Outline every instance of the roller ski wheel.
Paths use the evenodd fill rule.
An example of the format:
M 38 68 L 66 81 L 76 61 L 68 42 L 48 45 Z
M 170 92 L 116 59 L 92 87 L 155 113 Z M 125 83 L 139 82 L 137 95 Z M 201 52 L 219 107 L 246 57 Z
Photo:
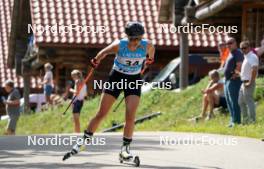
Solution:
M 122 162 L 123 164 L 124 160 L 122 156 L 120 152 L 119 156 L 119 160 L 121 164 Z
M 135 167 L 139 167 L 140 165 L 140 160 L 138 156 L 135 156 L 133 161 L 135 165 Z
M 71 157 L 72 156 L 71 152 L 69 152 L 65 154 L 62 160 L 64 161 Z
M 128 158 L 124 158 L 120 152 L 119 157 L 119 161 L 122 165 L 124 162 L 131 163 L 132 162 L 133 163 L 135 167 L 139 167 L 140 165 L 140 161 L 139 156 L 136 156 Z
M 72 156 L 78 154 L 80 152 L 85 150 L 85 145 L 80 146 L 80 147 L 78 145 L 74 146 L 74 148 L 70 151 L 72 152 L 68 152 L 64 155 L 62 160 L 64 161 L 68 159 Z

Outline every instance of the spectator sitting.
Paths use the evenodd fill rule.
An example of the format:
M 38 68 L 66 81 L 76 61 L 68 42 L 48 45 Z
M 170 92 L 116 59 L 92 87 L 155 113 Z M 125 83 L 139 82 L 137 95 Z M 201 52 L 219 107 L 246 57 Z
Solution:
M 32 106 L 31 109 L 32 110 L 35 112 L 40 112 L 41 110 L 42 105 L 46 103 L 46 99 L 44 94 L 30 94 L 29 97 L 29 101 L 30 105 L 34 104 L 36 105 L 35 109 L 32 109 Z M 25 111 L 23 110 L 24 106 L 24 98 L 21 98 L 20 101 L 20 106 L 21 112 Z
M 47 110 L 47 108 L 46 106 L 42 106 L 46 104 L 46 98 L 44 94 L 42 93 L 33 93 L 29 95 L 29 99 L 30 107 L 33 112 L 40 112 L 46 110 Z M 65 101 L 63 96 L 62 98 L 60 95 L 55 94 L 51 94 L 50 98 L 53 104 L 57 106 L 62 106 L 64 101 Z M 20 101 L 20 108 L 21 112 L 23 112 L 24 104 L 24 98 L 21 98 Z
M 9 117 L 9 119 L 7 127 L 5 134 L 6 135 L 15 135 L 16 128 L 17 122 L 19 118 L 20 114 L 20 95 L 19 91 L 15 88 L 14 87 L 14 82 L 11 80 L 7 80 L 4 85 L 4 87 L 7 93 L 8 93 L 8 97 L 6 101 L 5 99 L 3 102 L 4 103 L 6 107 L 6 111 Z
M 224 84 L 223 80 L 220 79 L 220 76 L 217 70 L 213 70 L 209 72 L 209 74 L 210 80 L 208 86 L 207 85 L 206 89 L 202 90 L 203 96 L 202 111 L 200 115 L 194 120 L 198 121 L 200 119 L 204 119 L 206 117 L 206 118 L 206 120 L 210 120 L 214 115 L 213 113 L 213 109 L 216 107 L 221 107 L 225 108 L 227 107 L 226 102 L 226 100 L 224 96 Z M 206 112 L 208 108 L 209 106 L 209 114 L 206 116 Z

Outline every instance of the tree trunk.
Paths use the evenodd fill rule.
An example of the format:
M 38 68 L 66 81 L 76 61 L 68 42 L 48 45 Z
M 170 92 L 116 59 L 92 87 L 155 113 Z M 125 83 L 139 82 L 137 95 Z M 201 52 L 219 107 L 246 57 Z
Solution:
M 30 74 L 26 72 L 30 72 L 30 71 L 27 67 L 25 62 L 23 62 L 23 77 L 24 87 L 23 91 L 24 103 L 24 112 L 25 114 L 29 114 L 30 112 L 30 103 L 29 99 L 30 89 Z
M 185 89 L 188 85 L 188 77 L 189 57 L 189 53 L 188 38 L 188 34 L 184 33 L 181 33 L 180 36 L 180 55 L 181 59 L 180 70 L 180 88 L 181 90 Z

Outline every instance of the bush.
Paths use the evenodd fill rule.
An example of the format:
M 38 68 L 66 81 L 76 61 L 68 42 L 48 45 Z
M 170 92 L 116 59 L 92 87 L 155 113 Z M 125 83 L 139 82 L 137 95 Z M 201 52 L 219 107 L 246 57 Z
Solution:
M 254 97 L 256 101 L 259 101 L 264 99 L 264 77 L 261 77 L 257 79 L 257 83 Z

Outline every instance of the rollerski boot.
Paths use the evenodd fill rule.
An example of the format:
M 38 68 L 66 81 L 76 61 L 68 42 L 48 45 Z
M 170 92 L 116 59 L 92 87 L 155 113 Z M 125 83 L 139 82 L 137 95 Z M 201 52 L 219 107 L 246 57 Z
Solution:
M 121 151 L 119 155 L 119 159 L 120 163 L 126 162 L 130 163 L 131 162 L 137 167 L 141 166 L 140 165 L 140 160 L 138 156 L 133 156 L 130 152 L 130 146 L 128 145 L 124 146 L 122 146 L 121 149 Z
M 80 152 L 85 150 L 86 142 L 88 143 L 90 140 L 93 134 L 86 131 L 84 133 L 83 140 L 81 142 L 77 142 L 73 147 L 71 151 L 66 153 L 63 158 L 62 160 L 64 161 L 71 157 L 72 156 L 78 154 Z

